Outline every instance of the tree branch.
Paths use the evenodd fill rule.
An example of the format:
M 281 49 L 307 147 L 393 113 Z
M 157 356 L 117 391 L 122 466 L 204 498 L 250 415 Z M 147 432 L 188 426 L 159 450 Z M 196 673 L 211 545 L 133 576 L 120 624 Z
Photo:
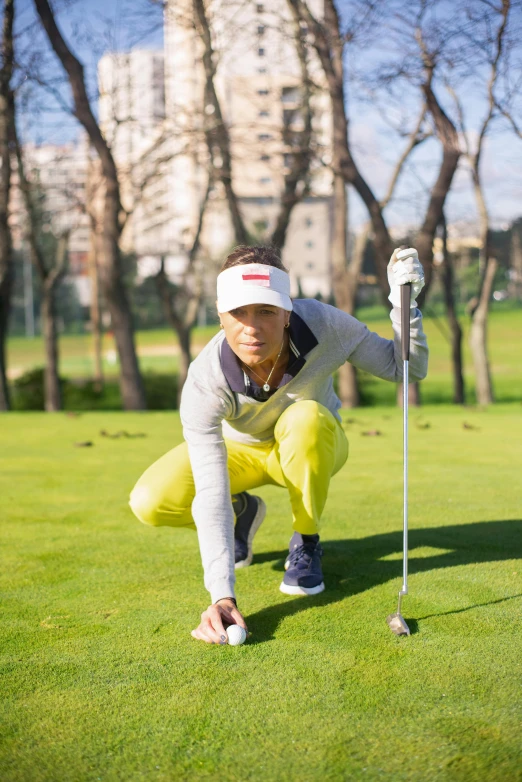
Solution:
M 117 183 L 117 172 L 113 157 L 93 114 L 86 91 L 83 66 L 69 49 L 56 23 L 53 13 L 47 0 L 34 0 L 36 8 L 53 49 L 60 60 L 69 78 L 74 100 L 74 114 L 86 130 L 92 143 L 100 158 L 104 174 L 109 181 Z
M 207 121 L 205 125 L 205 133 L 210 159 L 214 162 L 213 148 L 216 144 L 219 148 L 222 164 L 219 168 L 215 166 L 216 174 L 220 179 L 224 187 L 230 211 L 236 239 L 239 244 L 248 244 L 248 234 L 239 207 L 232 181 L 232 159 L 228 129 L 224 121 L 214 81 L 216 75 L 215 54 L 213 49 L 210 28 L 203 0 L 193 0 L 193 8 L 197 31 L 204 47 L 203 60 L 206 81 L 205 88 L 205 101 L 209 101 L 214 110 L 212 116 L 215 121 L 212 127 Z

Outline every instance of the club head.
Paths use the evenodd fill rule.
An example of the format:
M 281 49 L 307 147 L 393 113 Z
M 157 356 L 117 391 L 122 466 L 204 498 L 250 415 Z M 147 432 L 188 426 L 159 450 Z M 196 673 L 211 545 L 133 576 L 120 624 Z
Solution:
M 404 619 L 400 613 L 394 613 L 389 615 L 386 619 L 387 623 L 394 634 L 398 636 L 410 635 L 410 631 L 408 626 Z

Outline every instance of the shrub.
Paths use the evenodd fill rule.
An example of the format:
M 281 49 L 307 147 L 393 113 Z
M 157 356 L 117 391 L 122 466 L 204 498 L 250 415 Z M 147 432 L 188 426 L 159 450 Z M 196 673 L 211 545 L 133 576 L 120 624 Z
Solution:
M 100 390 L 94 380 L 73 380 L 61 379 L 62 401 L 64 410 L 84 411 L 95 410 L 117 411 L 122 409 L 121 395 L 117 379 L 111 378 L 104 382 Z M 14 381 L 12 389 L 12 405 L 14 411 L 45 410 L 44 389 L 44 368 L 36 368 L 25 373 Z M 176 375 L 168 375 L 148 373 L 143 375 L 148 410 L 177 410 L 177 399 L 178 379 Z
M 177 410 L 178 376 L 173 374 L 165 375 L 152 373 L 148 373 L 143 376 L 147 406 L 149 410 Z
M 15 380 L 13 384 L 12 397 L 12 409 L 20 411 L 37 410 L 45 410 L 44 389 L 44 369 L 40 367 L 26 372 Z

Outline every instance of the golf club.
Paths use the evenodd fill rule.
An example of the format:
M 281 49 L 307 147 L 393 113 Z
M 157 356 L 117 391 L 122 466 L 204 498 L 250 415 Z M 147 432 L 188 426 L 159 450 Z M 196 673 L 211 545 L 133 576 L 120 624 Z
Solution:
M 408 465 L 408 394 L 409 372 L 410 328 L 410 310 L 411 284 L 403 284 L 401 288 L 401 350 L 403 362 L 403 435 L 404 471 L 404 488 L 403 511 L 404 515 L 403 528 L 403 584 L 398 596 L 398 605 L 397 612 L 389 615 L 386 620 L 392 632 L 397 636 L 410 635 L 410 630 L 401 613 L 401 607 L 402 597 L 408 594 Z

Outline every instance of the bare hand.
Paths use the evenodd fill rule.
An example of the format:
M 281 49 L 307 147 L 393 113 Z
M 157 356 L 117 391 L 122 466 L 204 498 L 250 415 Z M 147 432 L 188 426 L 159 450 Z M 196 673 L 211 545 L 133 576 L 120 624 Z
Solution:
M 198 627 L 191 632 L 192 637 L 209 643 L 223 644 L 227 643 L 226 627 L 233 624 L 241 625 L 248 634 L 248 629 L 242 616 L 232 600 L 225 598 L 210 606 L 201 614 L 201 621 Z

